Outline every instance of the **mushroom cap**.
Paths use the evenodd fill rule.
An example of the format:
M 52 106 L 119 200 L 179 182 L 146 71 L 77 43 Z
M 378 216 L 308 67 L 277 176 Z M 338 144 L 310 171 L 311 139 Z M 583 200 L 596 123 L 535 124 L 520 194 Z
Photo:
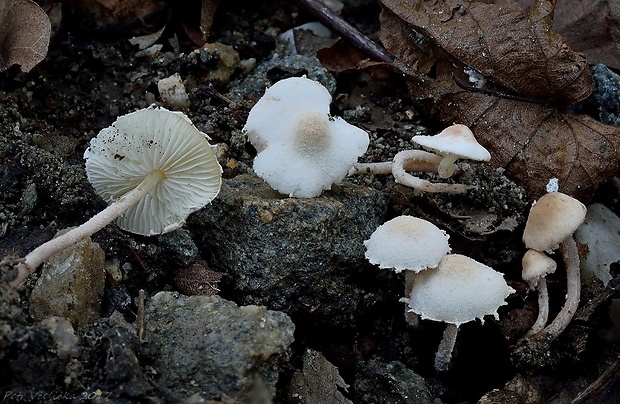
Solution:
M 265 91 L 264 95 L 251 110 L 243 130 L 258 153 L 254 160 L 254 171 L 272 187 L 281 193 L 294 197 L 315 197 L 344 179 L 359 156 L 364 154 L 369 144 L 369 137 L 366 132 L 337 117 L 330 117 L 329 112 L 331 96 L 325 87 L 315 81 L 302 77 L 294 77 L 279 81 Z
M 212 201 L 219 192 L 221 184 L 221 168 L 206 135 L 198 130 L 184 113 L 149 107 L 120 117 L 109 127 L 102 129 L 96 137 L 91 140 L 89 148 L 85 152 L 87 177 L 97 193 L 108 203 L 112 203 L 136 187 L 152 171 L 161 170 L 166 177 L 135 205 L 129 208 L 124 215 L 117 219 L 118 226 L 127 231 L 142 235 L 153 235 L 169 232 L 183 225 L 188 215 Z
M 551 192 L 542 196 L 531 208 L 527 219 L 523 235 L 523 240 L 527 248 L 542 251 L 551 251 L 558 248 L 559 244 L 568 237 L 572 235 L 579 226 L 584 221 L 587 211 L 586 206 L 576 199 L 570 196 L 560 192 Z
M 433 136 L 416 135 L 412 139 L 412 141 L 419 144 L 425 148 L 441 155 L 455 155 L 466 159 L 480 161 L 489 161 L 491 156 L 487 149 L 480 145 L 475 138 L 473 133 L 467 126 L 460 124 L 455 124 L 446 128 L 438 134 Z
M 522 259 L 522 276 L 523 280 L 527 281 L 531 289 L 537 287 L 539 279 L 546 277 L 549 274 L 554 273 L 557 267 L 557 264 L 554 260 L 543 253 L 532 249 L 528 249 Z
M 479 318 L 482 322 L 485 315 L 490 315 L 499 318 L 497 311 L 500 306 L 506 304 L 505 299 L 515 290 L 508 286 L 502 274 L 483 264 L 476 261 L 469 257 L 458 254 L 448 254 L 442 260 L 437 268 L 419 273 L 416 277 L 409 299 L 405 299 L 409 306 L 409 311 L 419 314 L 422 318 L 459 325 Z
M 398 273 L 404 270 L 409 270 L 417 273 L 428 268 L 435 268 L 444 256 L 450 252 L 448 241 L 449 237 L 445 232 L 430 222 L 416 217 L 403 215 L 390 220 L 378 227 L 364 244 L 367 250 L 365 256 L 371 263 L 377 265 L 381 268 L 392 268 Z
M 593 203 L 587 207 L 586 219 L 575 232 L 575 238 L 578 243 L 587 246 L 587 252 L 580 254 L 581 264 L 581 273 L 584 278 L 598 277 L 606 286 L 612 278 L 610 271 L 610 265 L 620 259 L 620 217 L 610 209 L 604 205 L 599 203 Z

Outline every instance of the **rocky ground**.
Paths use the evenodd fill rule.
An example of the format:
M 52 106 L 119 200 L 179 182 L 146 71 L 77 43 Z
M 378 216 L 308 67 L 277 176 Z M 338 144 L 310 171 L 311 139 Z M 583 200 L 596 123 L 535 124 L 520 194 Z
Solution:
M 618 402 L 618 347 L 600 334 L 611 327 L 609 303 L 615 295 L 614 280 L 605 289 L 599 281 L 586 282 L 581 307 L 572 326 L 554 343 L 525 344 L 520 340 L 536 317 L 536 300 L 520 277 L 521 235 L 530 202 L 524 190 L 497 170 L 482 163 L 462 163 L 454 180 L 479 187 L 463 196 L 421 194 L 394 183 L 390 176 L 355 176 L 314 199 L 293 199 L 276 193 L 251 171 L 255 152 L 242 130 L 249 111 L 267 86 L 285 77 L 305 75 L 321 82 L 333 93 L 332 113 L 370 132 L 371 146 L 361 161 L 388 161 L 398 151 L 415 147 L 410 138 L 415 134 L 434 134 L 439 129 L 403 91 L 360 72 L 329 73 L 312 55 L 290 55 L 277 36 L 288 28 L 314 19 L 292 2 L 249 4 L 221 4 L 210 41 L 219 45 L 194 51 L 177 18 L 172 18 L 153 49 L 140 50 L 127 40 L 135 34 L 123 28 L 95 28 L 78 24 L 69 13 L 52 39 L 46 59 L 26 75 L 14 67 L 0 74 L 0 253 L 3 276 L 13 276 L 12 263 L 61 230 L 81 223 L 106 206 L 87 181 L 82 157 L 90 139 L 119 116 L 153 104 L 167 106 L 156 86 L 160 80 L 179 72 L 191 101 L 184 113 L 217 144 L 224 177 L 222 190 L 213 203 L 191 215 L 185 227 L 163 236 L 139 237 L 108 226 L 77 248 L 58 255 L 13 294 L 2 288 L 0 312 L 0 391 L 5 402 L 104 402 L 453 403 Z M 404 213 L 430 220 L 449 233 L 452 252 L 470 256 L 504 273 L 508 284 L 516 290 L 499 312 L 499 319 L 462 325 L 452 368 L 445 375 L 434 372 L 433 359 L 445 325 L 423 320 L 416 328 L 406 323 L 403 303 L 404 277 L 372 265 L 364 259 L 364 242 L 382 222 Z M 372 32 L 377 9 L 372 2 L 351 2 L 344 11 L 364 30 Z M 618 190 L 606 183 L 593 199 L 618 212 Z M 549 283 L 555 314 L 565 291 L 561 269 Z

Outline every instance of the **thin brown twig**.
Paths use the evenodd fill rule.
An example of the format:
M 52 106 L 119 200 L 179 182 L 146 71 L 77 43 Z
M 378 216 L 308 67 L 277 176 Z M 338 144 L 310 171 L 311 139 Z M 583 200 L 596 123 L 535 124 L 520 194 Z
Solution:
M 139 292 L 137 307 L 136 330 L 137 337 L 141 343 L 143 340 L 145 325 L 145 308 L 144 304 L 145 298 L 145 293 L 143 289 L 140 289 Z
M 320 1 L 314 0 L 298 0 L 296 1 L 304 7 L 315 16 L 325 25 L 336 32 L 351 43 L 351 44 L 374 60 L 386 63 L 392 63 L 395 58 L 379 45 L 369 39 L 354 27 L 345 21 L 324 5 Z

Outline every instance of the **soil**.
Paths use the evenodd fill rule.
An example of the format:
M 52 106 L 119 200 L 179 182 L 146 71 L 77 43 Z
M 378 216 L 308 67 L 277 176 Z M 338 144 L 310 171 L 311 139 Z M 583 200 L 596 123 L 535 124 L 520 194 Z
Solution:
M 241 60 L 228 67 L 222 62 L 225 51 L 198 51 L 183 28 L 186 14 L 175 7 L 157 15 L 145 26 L 126 24 L 93 27 L 68 9 L 52 38 L 47 58 L 26 75 L 15 66 L 0 74 L 0 256 L 21 257 L 63 228 L 78 225 L 106 206 L 85 179 L 83 155 L 90 139 L 121 115 L 162 102 L 156 83 L 178 72 L 183 79 L 192 104 L 185 112 L 198 128 L 227 149 L 220 155 L 225 179 L 250 172 L 255 151 L 241 132 L 246 118 L 260 94 L 251 87 L 252 68 L 270 60 L 283 47 L 276 42 L 279 33 L 314 18 L 293 2 L 229 2 L 221 4 L 208 41 L 230 45 Z M 349 181 L 374 188 L 388 195 L 391 215 L 412 214 L 432 221 L 450 232 L 453 252 L 465 253 L 503 272 L 510 285 L 517 291 L 500 311 L 500 319 L 464 324 L 459 333 L 459 359 L 448 374 L 438 375 L 432 370 L 433 351 L 414 353 L 410 340 L 422 340 L 434 347 L 441 337 L 442 324 L 426 324 L 419 329 L 408 328 L 402 319 L 379 312 L 367 314 L 372 324 L 350 324 L 346 330 L 330 329 L 325 318 L 321 327 L 298 326 L 289 366 L 283 368 L 275 402 L 287 402 L 287 381 L 302 367 L 301 359 L 307 346 L 322 352 L 339 370 L 349 388 L 345 395 L 353 402 L 383 402 L 382 393 L 399 403 L 417 402 L 391 384 L 365 386 L 373 370 L 369 360 L 398 361 L 425 378 L 431 397 L 446 403 L 476 402 L 493 389 L 499 389 L 486 402 L 527 402 L 525 390 L 538 391 L 541 402 L 570 402 L 593 383 L 593 402 L 609 402 L 619 394 L 617 385 L 604 382 L 617 378 L 618 345 L 598 336 L 611 325 L 608 307 L 615 290 L 595 282 L 584 285 L 584 298 L 576 321 L 561 338 L 552 343 L 525 344 L 519 340 L 535 317 L 535 298 L 527 295 L 525 283 L 520 278 L 520 258 L 524 252 L 520 237 L 529 205 L 526 193 L 499 171 L 480 163 L 463 164 L 455 180 L 479 185 L 484 191 L 457 198 L 444 195 L 422 195 L 395 184 L 389 176 L 358 176 Z M 372 145 L 362 161 L 388 161 L 397 151 L 416 147 L 409 141 L 413 134 L 435 134 L 439 128 L 427 118 L 423 109 L 399 90 L 359 72 L 334 73 L 335 92 L 332 112 L 369 131 Z M 44 377 L 36 370 L 50 366 L 49 374 L 68 372 L 45 352 L 45 334 L 40 333 L 41 343 L 20 344 L 16 336 L 0 338 L 3 365 L 2 378 L 0 392 L 16 388 L 12 373 L 19 358 L 20 372 L 33 373 L 27 388 L 41 392 L 59 380 Z M 150 297 L 161 290 L 177 290 L 172 273 L 178 266 L 152 257 L 145 262 L 149 275 L 129 277 L 124 282 L 127 296 L 135 298 L 142 288 Z M 37 277 L 35 273 L 16 296 L 2 295 L 2 320 L 33 340 L 34 321 L 27 317 L 28 297 Z M 157 245 L 158 241 L 131 236 L 110 225 L 92 238 L 103 247 L 106 256 L 135 262 L 136 250 L 127 246 Z M 345 2 L 344 17 L 372 38 L 378 23 L 378 9 L 374 2 Z M 142 54 L 128 39 L 153 30 L 164 18 L 169 20 L 158 43 L 164 46 L 154 55 Z M 66 375 L 85 382 L 97 379 L 105 362 L 94 353 L 82 355 L 81 375 Z M 102 318 L 117 310 L 129 322 L 135 321 L 136 301 L 120 303 L 109 293 L 104 298 Z M 618 213 L 618 192 L 611 184 L 604 185 L 594 198 Z M 303 75 L 317 67 L 311 66 L 295 71 L 271 68 L 262 87 L 290 75 Z M 561 267 L 549 286 L 554 299 L 560 301 L 564 289 Z M 220 294 L 233 300 L 238 298 L 233 284 L 223 283 Z M 98 324 L 87 331 L 96 339 Z M 4 275 L 11 276 L 10 265 L 3 265 Z M 401 287 L 394 281 L 387 290 L 396 291 Z M 199 251 L 208 261 L 209 251 Z M 511 381 L 512 389 L 503 389 Z

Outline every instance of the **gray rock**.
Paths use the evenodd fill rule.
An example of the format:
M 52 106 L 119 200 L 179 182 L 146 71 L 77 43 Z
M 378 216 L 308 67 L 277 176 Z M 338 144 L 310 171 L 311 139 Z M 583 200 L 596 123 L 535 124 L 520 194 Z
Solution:
M 200 252 L 191 237 L 190 232 L 183 228 L 181 228 L 172 232 L 161 235 L 157 237 L 159 243 L 168 261 L 179 267 L 183 267 L 188 266 L 199 258 Z
M 349 316 L 359 310 L 358 305 L 365 293 L 354 285 L 362 277 L 361 270 L 367 263 L 364 256 L 365 250 L 363 243 L 384 220 L 387 210 L 387 201 L 383 192 L 345 182 L 316 198 L 289 198 L 274 191 L 262 180 L 252 175 L 241 175 L 224 182 L 219 196 L 208 206 L 194 214 L 190 219 L 192 228 L 202 234 L 203 242 L 212 253 L 213 262 L 227 270 L 241 303 L 265 305 L 271 309 L 285 311 L 290 315 L 313 312 L 318 315 L 327 315 L 328 321 L 337 321 L 337 315 Z
M 317 81 L 327 88 L 329 92 L 333 94 L 336 89 L 336 82 L 334 76 L 323 66 L 315 56 L 292 55 L 282 57 L 275 57 L 264 62 L 257 66 L 241 83 L 231 86 L 234 90 L 226 94 L 228 98 L 234 101 L 240 101 L 246 97 L 255 98 L 260 98 L 266 89 L 280 78 L 305 75 L 311 79 Z
M 99 244 L 93 242 L 88 238 L 79 243 L 54 255 L 44 264 L 41 274 L 30 296 L 30 314 L 36 320 L 41 320 L 49 316 L 54 315 L 68 319 L 74 327 L 79 328 L 94 321 L 100 317 L 101 302 L 105 285 L 105 255 Z M 69 229 L 57 233 L 62 234 Z
M 377 402 L 375 398 L 380 397 L 382 403 L 396 404 L 400 403 L 405 404 L 413 403 L 420 404 L 431 404 L 435 402 L 431 394 L 428 386 L 424 378 L 406 367 L 403 363 L 396 361 L 386 363 L 374 358 L 367 364 L 360 367 L 361 371 L 356 378 L 355 388 L 360 402 Z
M 598 110 L 599 118 L 603 123 L 615 126 L 620 126 L 620 76 L 612 71 L 603 64 L 598 64 L 590 68 L 595 81 L 595 87 L 591 97 L 595 106 Z
M 160 292 L 147 303 L 145 322 L 146 327 L 143 353 L 157 373 L 157 382 L 178 395 L 187 396 L 199 394 L 206 399 L 225 394 L 244 403 L 255 387 L 262 385 L 271 398 L 275 395 L 275 387 L 279 374 L 279 366 L 288 359 L 288 347 L 293 341 L 294 324 L 286 314 L 267 310 L 263 307 L 253 306 L 238 307 L 235 303 L 225 300 L 218 296 L 185 296 L 169 292 Z

